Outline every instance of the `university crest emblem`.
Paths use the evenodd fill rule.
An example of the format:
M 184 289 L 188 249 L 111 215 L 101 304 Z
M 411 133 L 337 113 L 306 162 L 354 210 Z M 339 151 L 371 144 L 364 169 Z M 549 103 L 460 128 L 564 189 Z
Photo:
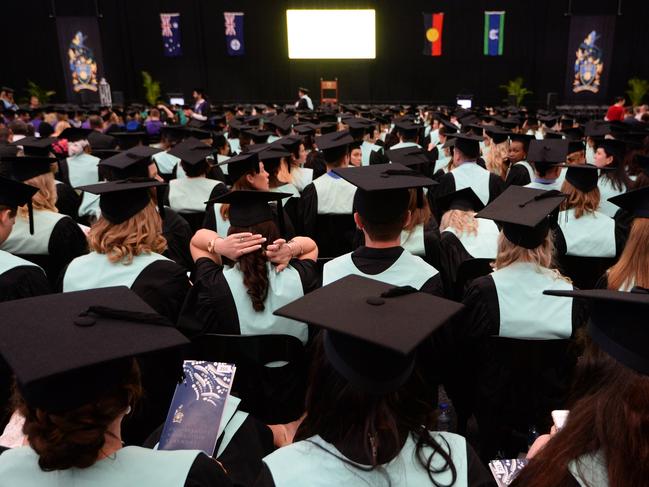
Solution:
M 573 92 L 577 93 L 585 91 L 589 91 L 595 94 L 599 92 L 601 80 L 600 79 L 604 65 L 602 61 L 602 50 L 598 47 L 596 43 L 600 36 L 594 30 L 589 33 L 585 39 L 579 46 L 576 52 L 576 57 L 574 69 Z
M 85 44 L 87 37 L 79 30 L 73 38 L 70 44 L 68 51 L 69 68 L 71 72 L 73 89 L 76 94 L 82 90 L 90 90 L 95 92 L 98 90 L 97 71 L 97 63 L 92 50 Z

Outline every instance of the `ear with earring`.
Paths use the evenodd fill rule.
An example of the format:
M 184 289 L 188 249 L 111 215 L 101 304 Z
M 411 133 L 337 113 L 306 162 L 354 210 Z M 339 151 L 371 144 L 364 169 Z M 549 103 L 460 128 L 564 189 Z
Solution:
M 129 405 L 126 410 L 125 413 L 125 415 L 129 415 L 130 414 L 132 410 L 131 405 Z

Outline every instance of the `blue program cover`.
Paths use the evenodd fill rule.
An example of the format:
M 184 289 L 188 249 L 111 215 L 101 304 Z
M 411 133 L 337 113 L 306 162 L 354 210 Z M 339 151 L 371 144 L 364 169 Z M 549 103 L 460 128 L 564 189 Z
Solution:
M 185 378 L 176 388 L 163 430 L 158 449 L 163 450 L 185 450 L 190 449 L 201 450 L 211 457 L 214 451 L 218 437 L 219 426 L 234 377 L 236 368 L 233 364 L 199 361 L 185 361 L 183 366 Z

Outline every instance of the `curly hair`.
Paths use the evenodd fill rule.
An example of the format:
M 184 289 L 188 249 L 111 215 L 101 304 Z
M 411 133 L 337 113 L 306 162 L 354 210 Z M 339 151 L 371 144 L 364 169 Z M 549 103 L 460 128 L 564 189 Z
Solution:
M 269 282 L 267 260 L 262 250 L 241 256 L 237 262 L 237 264 L 244 277 L 243 281 L 252 302 L 253 309 L 258 312 L 265 310 L 265 301 L 268 295 L 269 289 Z M 231 226 L 228 232 L 229 234 L 245 232 L 259 233 L 266 238 L 269 244 L 281 237 L 279 231 L 274 221 L 270 220 L 246 228 Z
M 45 210 L 58 213 L 58 210 L 56 206 L 57 198 L 56 184 L 54 175 L 51 171 L 50 173 L 42 174 L 23 182 L 35 187 L 39 190 L 32 198 L 32 205 L 34 210 Z M 19 207 L 18 213 L 21 218 L 28 218 L 28 209 L 27 205 Z
M 167 241 L 162 234 L 162 221 L 155 204 L 152 200 L 145 208 L 126 221 L 119 224 L 114 224 L 102 217 L 92 226 L 88 235 L 88 242 L 90 250 L 107 255 L 110 261 L 114 263 L 121 262 L 125 264 L 130 264 L 135 256 L 145 253 L 163 253 L 167 247 Z
M 136 404 L 143 394 L 140 377 L 140 371 L 136 359 L 131 359 L 131 367 L 124 380 L 119 384 L 104 392 L 99 398 L 72 410 L 54 413 L 30 406 L 23 398 L 15 386 L 12 402 L 25 419 L 23 430 L 31 446 L 38 455 L 40 468 L 45 471 L 63 470 L 71 468 L 86 468 L 92 466 L 97 460 L 105 443 L 105 438 L 109 427 L 128 407 Z

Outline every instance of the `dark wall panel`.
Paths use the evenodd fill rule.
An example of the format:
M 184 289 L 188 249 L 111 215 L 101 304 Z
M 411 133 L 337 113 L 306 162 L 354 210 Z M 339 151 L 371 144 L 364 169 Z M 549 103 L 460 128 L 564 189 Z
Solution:
M 548 92 L 558 92 L 561 97 L 565 81 L 569 17 L 565 16 L 568 0 L 370 0 L 362 1 L 270 0 L 23 0 L 3 5 L 3 30 L 8 45 L 4 52 L 0 83 L 20 88 L 30 79 L 55 90 L 61 96 L 64 92 L 62 67 L 57 49 L 55 20 L 51 16 L 54 4 L 56 15 L 100 15 L 99 22 L 103 46 L 105 71 L 112 88 L 124 92 L 127 99 L 143 98 L 140 71 L 145 70 L 161 81 L 164 91 L 189 93 L 194 86 L 203 86 L 213 100 L 287 101 L 295 99 L 296 86 L 305 85 L 317 91 L 320 77 L 340 79 L 341 99 L 349 101 L 427 101 L 450 102 L 460 90 L 474 93 L 478 103 L 497 103 L 505 97 L 499 86 L 515 76 L 523 76 L 534 93 L 528 101 L 543 101 Z M 371 60 L 289 60 L 287 54 L 285 12 L 286 8 L 374 8 L 377 12 L 377 59 Z M 649 61 L 643 53 L 649 45 L 649 30 L 645 27 L 649 12 L 649 2 L 622 1 L 623 14 L 616 19 L 615 50 L 609 85 L 609 97 L 624 91 L 631 76 L 649 77 Z M 506 10 L 504 55 L 499 58 L 482 56 L 483 10 Z M 423 34 L 421 12 L 445 11 L 442 58 L 422 56 Z M 223 11 L 245 11 L 245 57 L 228 57 L 225 48 Z M 182 58 L 163 57 L 159 12 L 181 12 Z M 609 0 L 572 0 L 572 14 L 617 14 L 618 2 Z

